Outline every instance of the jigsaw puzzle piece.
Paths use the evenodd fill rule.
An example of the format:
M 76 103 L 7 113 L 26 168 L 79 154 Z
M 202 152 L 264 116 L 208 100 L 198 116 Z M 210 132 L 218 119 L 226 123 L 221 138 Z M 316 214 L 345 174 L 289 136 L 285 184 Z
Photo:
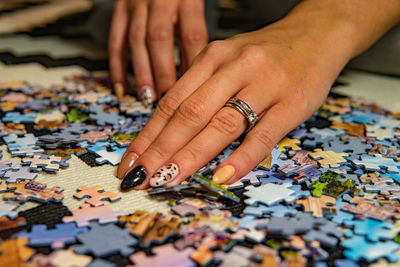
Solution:
M 394 238 L 394 236 L 391 230 L 392 228 L 392 224 L 388 222 L 384 222 L 369 218 L 364 219 L 366 220 L 344 220 L 344 226 L 346 227 L 353 228 L 354 230 L 346 232 L 346 237 L 350 237 L 354 235 L 353 234 L 365 236 L 368 241 L 374 242 L 386 240 L 390 240 Z
M 135 251 L 131 246 L 137 245 L 137 240 L 130 235 L 130 228 L 122 229 L 115 225 L 111 224 L 102 225 L 95 223 L 91 223 L 89 226 L 89 230 L 85 232 L 78 233 L 76 237 L 78 241 L 82 243 L 82 245 L 75 245 L 74 250 L 76 253 L 81 254 L 90 253 L 97 257 L 106 257 L 115 254 L 120 254 L 123 256 L 127 256 L 133 253 Z
M 106 192 L 104 192 L 104 188 L 98 185 L 89 188 L 85 186 L 81 186 L 77 188 L 78 192 L 73 195 L 74 197 L 78 199 L 82 199 L 86 197 L 88 197 L 89 198 L 85 200 L 85 203 L 87 203 L 91 205 L 96 207 L 99 206 L 103 206 L 105 200 L 109 200 L 110 202 L 114 202 L 121 199 L 122 198 L 118 195 L 110 191 Z
M 37 115 L 37 113 L 26 113 L 22 114 L 18 112 L 7 112 L 3 118 L 2 119 L 3 122 L 11 122 L 15 124 L 25 123 L 29 123 L 34 122 L 35 119 Z
M 249 205 L 253 205 L 263 204 L 269 206 L 285 200 L 286 203 L 290 203 L 296 200 L 296 191 L 290 188 L 292 185 L 288 183 L 278 184 L 271 183 L 267 183 L 257 187 L 251 186 L 247 186 L 248 191 L 244 193 L 250 199 L 245 199 L 245 203 Z
M 101 224 L 104 224 L 112 222 L 117 222 L 119 217 L 125 215 L 125 213 L 121 211 L 113 211 L 110 206 L 105 206 L 93 207 L 87 206 L 89 207 L 84 207 L 80 209 L 74 210 L 72 212 L 72 216 L 66 216 L 61 219 L 65 223 L 71 222 L 75 222 L 78 227 L 87 226 L 92 221 L 97 221 Z
M 10 202 L 6 203 L 4 203 L 0 204 L 0 218 L 3 217 L 8 217 L 9 219 L 13 219 L 17 218 L 18 214 L 19 213 L 15 211 L 19 206 L 18 204 Z
M 28 167 L 13 167 L 4 174 L 3 178 L 5 178 L 7 183 L 15 183 L 20 180 L 32 180 L 36 178 L 37 177 L 37 173 L 32 173 Z
M 19 233 L 18 232 L 17 237 L 21 237 L 29 239 L 28 244 L 33 247 L 38 246 L 50 246 L 54 249 L 62 248 L 66 245 L 75 243 L 75 236 L 79 233 L 87 231 L 89 229 L 86 227 L 78 227 L 73 223 L 68 223 L 66 224 L 59 224 L 55 225 L 55 229 L 47 229 L 46 225 L 37 224 L 33 225 L 29 233 L 25 232 Z
M 372 262 L 381 258 L 385 258 L 391 262 L 398 262 L 398 256 L 393 253 L 400 248 L 400 245 L 392 241 L 378 242 L 371 242 L 366 240 L 364 236 L 355 235 L 351 238 L 341 242 L 341 246 L 347 249 L 342 253 L 348 258 L 357 261 L 361 260 L 365 260 L 368 262 Z
M 195 266 L 194 262 L 189 258 L 193 251 L 193 248 L 186 248 L 182 250 L 178 250 L 174 248 L 172 244 L 167 244 L 165 245 L 156 247 L 152 250 L 155 255 L 151 256 L 147 256 L 144 252 L 138 252 L 130 256 L 130 260 L 138 266 L 154 266 L 161 267 L 182 266 Z
M 54 172 L 59 171 L 60 167 L 66 168 L 70 165 L 64 161 L 66 160 L 60 157 L 52 155 L 51 156 L 44 154 L 36 154 L 32 156 L 34 157 L 26 157 L 21 160 L 21 164 L 24 165 L 29 165 L 30 170 L 34 172 L 40 172 L 42 169 L 47 172 Z

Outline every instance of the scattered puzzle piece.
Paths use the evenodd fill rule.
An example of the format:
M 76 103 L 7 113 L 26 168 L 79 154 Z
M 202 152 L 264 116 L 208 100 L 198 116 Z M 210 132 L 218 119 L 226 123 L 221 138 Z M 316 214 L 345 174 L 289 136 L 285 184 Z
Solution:
M 34 247 L 37 246 L 46 246 L 51 245 L 52 249 L 57 249 L 62 248 L 66 245 L 75 243 L 75 236 L 79 233 L 87 231 L 87 227 L 78 227 L 73 223 L 69 223 L 65 224 L 59 224 L 55 225 L 55 229 L 47 229 L 46 225 L 41 225 L 39 224 L 33 225 L 31 230 L 29 233 L 25 232 L 20 233 L 16 236 L 29 239 L 29 245 Z
M 160 246 L 153 248 L 153 253 L 156 254 L 152 256 L 148 256 L 143 252 L 138 252 L 130 256 L 130 260 L 138 266 L 155 266 L 159 267 L 182 266 L 191 266 L 195 263 L 189 257 L 193 251 L 193 248 L 186 248 L 182 250 L 177 250 L 170 244 L 165 244 L 167 245 Z
M 352 231 L 348 231 L 346 234 L 347 238 L 353 236 L 353 233 L 359 235 L 365 236 L 368 241 L 375 242 L 385 240 L 390 240 L 394 238 L 394 236 L 391 230 L 392 228 L 392 224 L 388 222 L 384 222 L 369 218 L 364 219 L 366 220 L 344 220 L 344 226 L 355 229 Z
M 23 158 L 21 162 L 23 166 L 24 165 L 29 165 L 30 170 L 36 172 L 40 172 L 42 168 L 45 172 L 54 172 L 59 170 L 60 166 L 65 168 L 69 165 L 60 157 L 52 155 L 53 156 L 49 156 L 45 154 L 36 154 L 32 156 L 34 157 L 29 157 Z
M 345 157 L 349 155 L 346 153 L 337 153 L 333 151 L 327 150 L 329 151 L 324 151 L 321 149 L 315 149 L 313 153 L 309 154 L 312 158 L 317 160 L 319 164 L 323 167 L 328 167 L 328 166 L 332 168 L 341 166 L 340 165 L 340 163 L 345 163 L 346 161 Z
M 301 204 L 306 212 L 311 212 L 313 216 L 320 217 L 325 216 L 323 215 L 335 214 L 337 213 L 336 208 L 332 205 L 335 205 L 336 201 L 336 199 L 332 197 L 324 195 L 323 194 L 320 198 L 310 197 L 309 197 L 305 199 L 300 199 L 296 201 L 296 204 Z
M 10 239 L 3 240 L 0 244 L 0 266 L 24 266 L 26 261 L 35 253 L 35 250 L 26 246 L 29 240 L 25 238 L 8 238 Z
M 286 201 L 284 202 L 290 203 L 295 200 L 295 191 L 291 189 L 290 190 L 291 184 L 286 183 L 280 184 L 267 183 L 260 186 L 259 187 L 249 186 L 246 188 L 249 191 L 244 194 L 250 198 L 245 200 L 245 203 L 249 205 L 257 205 L 259 204 L 272 205 L 281 201 Z
M 44 184 L 34 181 L 26 181 L 22 180 L 17 183 L 8 183 L 8 192 L 4 193 L 4 200 L 15 200 L 19 202 L 25 202 L 31 200 L 42 202 L 46 202 L 51 201 L 58 202 L 62 201 L 64 197 L 61 193 L 63 189 L 57 186 L 50 188 L 46 188 L 46 184 Z
M 72 211 L 72 216 L 66 216 L 61 219 L 65 223 L 71 222 L 75 222 L 78 227 L 86 226 L 89 225 L 90 221 L 97 221 L 101 224 L 109 223 L 118 221 L 118 217 L 123 215 L 126 213 L 119 211 L 113 211 L 110 206 L 106 206 L 92 207 L 88 206 L 83 208 Z
M 400 245 L 392 241 L 380 242 L 372 242 L 368 241 L 362 236 L 354 235 L 352 238 L 345 240 L 340 244 L 348 250 L 344 250 L 344 255 L 348 258 L 357 261 L 363 259 L 367 261 L 367 262 L 371 262 L 383 257 L 389 260 L 390 262 L 394 262 L 398 260 L 398 256 L 394 252 L 400 248 Z
M 107 257 L 107 256 L 119 253 L 123 256 L 127 256 L 133 253 L 134 249 L 130 247 L 137 244 L 137 240 L 130 235 L 130 229 L 122 229 L 117 226 L 113 224 L 102 225 L 95 223 L 91 223 L 88 231 L 79 233 L 76 237 L 78 241 L 82 242 L 82 245 L 74 245 L 74 251 L 80 254 L 91 253 L 97 257 Z
M 7 183 L 15 183 L 20 180 L 32 180 L 36 178 L 37 177 L 37 173 L 32 173 L 28 167 L 24 167 L 16 168 L 14 167 L 6 172 L 3 177 L 4 178 L 5 178 Z
M 92 261 L 92 257 L 87 255 L 80 255 L 73 252 L 72 248 L 64 250 L 57 250 L 48 255 L 38 254 L 32 259 L 32 263 L 36 263 L 40 266 L 50 266 L 69 267 L 74 266 L 79 267 L 83 267 L 88 265 Z
M 104 200 L 109 200 L 110 202 L 114 202 L 121 199 L 122 198 L 118 195 L 112 192 L 108 191 L 109 192 L 104 192 L 104 188 L 100 186 L 97 185 L 89 188 L 85 186 L 81 186 L 77 188 L 78 193 L 74 193 L 74 197 L 78 199 L 82 199 L 86 197 L 90 197 L 87 199 L 85 199 L 85 203 L 87 203 L 94 207 L 105 205 Z

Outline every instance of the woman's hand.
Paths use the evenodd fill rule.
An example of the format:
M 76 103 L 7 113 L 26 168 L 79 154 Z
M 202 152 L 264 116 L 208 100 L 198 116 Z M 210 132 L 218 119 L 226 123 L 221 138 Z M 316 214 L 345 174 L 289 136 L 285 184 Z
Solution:
M 165 92 L 172 87 L 176 80 L 176 73 L 174 57 L 174 35 L 180 34 L 179 42 L 182 72 L 188 68 L 197 54 L 204 48 L 208 41 L 206 25 L 204 15 L 204 5 L 203 0 L 119 0 L 115 3 L 109 39 L 109 48 L 111 76 L 117 96 L 121 99 L 128 88 L 126 69 L 129 48 L 131 55 L 138 93 L 138 97 L 147 105 L 151 104 Z
M 247 134 L 243 142 L 217 170 L 212 178 L 219 183 L 231 183 L 241 178 L 269 154 L 276 143 L 287 133 L 308 118 L 324 101 L 332 83 L 349 59 L 362 51 L 394 23 L 397 14 L 389 6 L 386 14 L 376 13 L 376 5 L 387 7 L 371 0 L 368 5 L 362 1 L 346 0 L 344 5 L 337 5 L 336 1 L 309 0 L 302 3 L 286 18 L 272 25 L 256 31 L 239 35 L 224 41 L 212 42 L 198 55 L 189 69 L 165 95 L 160 101 L 149 122 L 127 149 L 118 170 L 118 177 L 123 178 L 121 189 L 125 190 L 130 188 L 143 189 L 150 186 L 176 185 L 198 170 L 244 132 L 247 126 L 247 121 L 242 114 L 233 108 L 223 106 L 232 96 L 247 103 L 259 117 L 258 123 Z M 362 15 L 352 15 L 355 3 L 364 8 Z M 364 13 L 374 17 L 371 24 L 380 26 L 379 31 L 366 22 Z M 398 5 L 392 0 L 393 7 Z

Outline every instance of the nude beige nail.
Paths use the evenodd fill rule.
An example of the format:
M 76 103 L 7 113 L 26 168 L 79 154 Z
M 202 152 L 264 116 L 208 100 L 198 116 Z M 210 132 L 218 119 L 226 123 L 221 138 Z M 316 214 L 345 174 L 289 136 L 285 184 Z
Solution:
M 150 185 L 153 187 L 158 187 L 170 182 L 171 181 L 176 178 L 176 177 L 179 173 L 179 169 L 177 165 L 173 163 L 169 163 L 160 168 L 152 177 L 150 180 Z
M 145 107 L 149 107 L 153 105 L 155 99 L 153 91 L 151 87 L 149 86 L 143 86 L 139 91 L 139 96 L 143 103 Z
M 215 183 L 222 184 L 226 182 L 233 176 L 235 172 L 235 168 L 231 165 L 226 165 L 221 168 L 218 169 L 214 174 L 212 178 L 212 179 Z
M 122 98 L 124 94 L 124 88 L 122 84 L 121 83 L 117 83 L 115 84 L 114 85 L 114 90 L 116 95 L 119 99 L 123 99 Z
M 123 159 L 122 159 L 117 171 L 117 177 L 121 179 L 122 177 L 123 179 L 127 171 L 134 163 L 137 160 L 138 156 L 135 152 L 130 152 L 124 156 Z

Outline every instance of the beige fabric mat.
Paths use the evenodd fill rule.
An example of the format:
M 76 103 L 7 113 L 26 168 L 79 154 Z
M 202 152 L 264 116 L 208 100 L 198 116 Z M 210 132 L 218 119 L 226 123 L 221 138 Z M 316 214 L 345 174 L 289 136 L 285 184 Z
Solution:
M 120 180 L 114 176 L 116 168 L 110 165 L 103 165 L 95 167 L 90 167 L 77 157 L 73 155 L 69 161 L 70 167 L 65 169 L 61 169 L 55 174 L 43 172 L 39 173 L 35 181 L 45 183 L 48 187 L 59 186 L 64 189 L 63 193 L 64 197 L 63 203 L 71 210 L 77 209 L 84 201 L 73 198 L 73 194 L 76 193 L 76 188 L 82 185 L 90 187 L 96 185 L 101 185 L 107 191 L 111 191 L 121 196 L 121 200 L 111 203 L 113 210 L 120 210 L 129 213 L 140 209 L 150 211 L 168 212 L 169 208 L 167 204 L 167 200 L 163 200 L 149 197 L 145 191 L 137 191 L 133 190 L 128 192 L 120 192 L 118 188 Z M 12 160 L 13 164 L 19 166 L 20 158 L 11 156 L 7 151 L 7 146 L 1 146 L 3 153 L 2 161 Z M 29 209 L 41 203 L 29 201 L 19 207 L 18 211 Z M 4 202 L 1 198 L 0 203 Z
M 54 59 L 66 58 L 83 57 L 92 60 L 103 60 L 107 59 L 107 51 L 100 45 L 88 38 L 84 38 L 64 39 L 57 36 L 48 36 L 34 37 L 23 34 L 18 35 L 0 35 L 0 52 L 11 52 L 16 56 L 46 55 Z
M 51 2 L 18 10 L 0 15 L 0 34 L 17 32 L 24 31 L 28 31 L 36 27 L 42 26 L 57 21 L 59 18 L 76 13 L 84 12 L 90 10 L 92 7 L 92 2 L 88 0 L 53 0 Z

